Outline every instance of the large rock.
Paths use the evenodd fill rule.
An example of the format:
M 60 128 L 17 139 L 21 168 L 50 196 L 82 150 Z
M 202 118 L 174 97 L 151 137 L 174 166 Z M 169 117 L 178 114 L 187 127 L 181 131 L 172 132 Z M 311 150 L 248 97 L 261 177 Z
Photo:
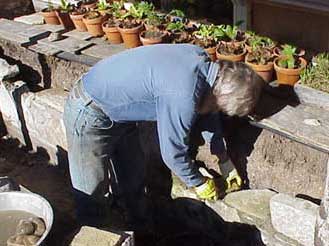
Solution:
M 291 238 L 296 240 L 303 245 L 308 246 L 314 245 L 315 223 L 318 210 L 318 205 L 308 201 L 299 198 L 295 198 L 285 194 L 279 194 L 272 197 L 270 204 L 271 217 L 273 226 L 277 231 Z
M 35 93 L 30 92 L 23 95 L 22 102 L 22 109 L 24 113 L 26 126 L 32 143 L 33 149 L 37 150 L 37 148 L 44 148 L 48 152 L 51 162 L 56 164 L 61 161 L 57 158 L 61 158 L 60 153 L 61 149 L 66 149 L 67 147 L 64 123 L 63 122 L 64 103 L 68 93 L 63 90 L 54 88 Z
M 231 207 L 237 209 L 241 213 L 245 215 L 244 217 L 249 219 L 251 223 L 256 225 L 261 226 L 269 220 L 270 216 L 270 209 L 269 204 L 270 200 L 276 193 L 272 191 L 268 190 L 247 190 L 243 191 L 235 192 L 229 194 L 224 198 L 224 202 Z

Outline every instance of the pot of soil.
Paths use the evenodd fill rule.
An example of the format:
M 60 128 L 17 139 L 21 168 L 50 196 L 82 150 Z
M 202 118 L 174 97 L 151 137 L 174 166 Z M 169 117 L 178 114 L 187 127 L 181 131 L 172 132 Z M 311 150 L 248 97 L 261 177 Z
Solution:
M 263 78 L 265 82 L 268 82 L 272 81 L 274 68 L 273 62 L 273 58 L 272 54 L 270 50 L 264 50 L 260 49 L 247 54 L 245 58 L 245 63 L 253 69 L 257 74 Z
M 244 32 L 240 31 L 236 31 L 232 30 L 232 31 L 233 32 L 228 35 L 226 32 L 226 35 L 221 42 L 221 43 L 228 44 L 235 43 L 237 45 L 244 45 L 246 41 L 246 36 Z M 227 30 L 225 31 L 228 32 Z
M 196 38 L 194 42 L 194 44 L 195 44 L 205 49 L 205 50 L 208 54 L 212 61 L 216 61 L 216 42 L 214 40 L 206 39 L 202 39 Z
M 140 39 L 142 43 L 145 47 L 147 45 L 152 45 L 162 43 L 164 38 L 166 34 L 166 33 L 158 31 L 148 30 L 149 31 L 144 31 L 140 33 Z
M 84 8 L 88 10 L 92 10 L 96 9 L 97 5 L 97 0 L 84 0 L 83 2 L 82 0 L 81 7 Z
M 83 15 L 87 13 L 86 9 L 76 9 L 70 13 L 70 17 L 73 22 L 74 25 L 77 30 L 83 32 L 87 31 L 87 28 L 83 21 Z
M 103 19 L 103 17 L 99 12 L 95 11 L 90 11 L 83 16 L 83 21 L 86 26 L 89 33 L 94 37 L 103 36 L 104 34 L 102 27 Z
M 118 29 L 121 35 L 124 42 L 125 47 L 128 48 L 132 48 L 137 47 L 141 45 L 141 42 L 139 36 L 140 33 L 143 29 L 143 24 L 141 23 L 136 23 L 132 22 L 128 21 L 130 22 L 123 22 L 118 25 Z
M 105 33 L 109 42 L 112 44 L 119 44 L 123 42 L 121 35 L 117 27 L 115 22 L 113 20 L 109 20 L 105 22 L 102 25 L 103 30 Z
M 46 23 L 46 24 L 55 25 L 60 25 L 60 22 L 56 13 L 56 10 L 52 8 L 51 9 L 47 8 L 41 11 L 41 13 Z
M 247 51 L 246 50 L 244 46 L 245 45 L 240 45 L 233 43 L 220 43 L 216 48 L 216 55 L 217 59 L 222 60 L 227 60 L 235 62 L 244 61 L 245 56 Z
M 274 68 L 276 72 L 278 85 L 279 84 L 281 84 L 293 86 L 299 80 L 301 72 L 306 68 L 307 63 L 305 59 L 301 57 L 298 57 L 298 61 L 297 59 L 293 68 L 289 68 L 283 67 L 280 65 L 280 61 L 287 58 L 283 56 L 279 57 L 277 57 L 274 61 Z
M 273 51 L 276 46 L 276 43 L 272 40 L 269 38 L 256 35 L 254 35 L 249 37 L 248 37 L 245 42 L 245 46 L 247 50 L 247 52 L 251 53 L 253 48 L 264 48 Z
M 74 27 L 74 25 L 71 18 L 70 17 L 69 13 L 65 11 L 61 10 L 57 10 L 56 13 L 59 20 L 61 24 L 62 25 L 66 28 L 64 29 L 73 29 Z

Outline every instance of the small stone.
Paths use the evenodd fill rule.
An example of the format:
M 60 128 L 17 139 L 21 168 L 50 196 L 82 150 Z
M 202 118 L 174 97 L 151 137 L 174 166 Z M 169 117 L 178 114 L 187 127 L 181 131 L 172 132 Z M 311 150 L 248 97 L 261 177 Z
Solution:
M 12 78 L 19 74 L 19 69 L 17 65 L 9 65 L 6 60 L 2 59 L 0 59 L 0 80 L 3 80 Z
M 319 206 L 313 203 L 299 198 L 295 198 L 284 194 L 279 194 L 272 197 L 270 204 L 271 217 L 273 226 L 277 231 L 297 241 L 303 245 L 308 246 L 314 245 L 315 224 Z
M 54 32 L 50 34 L 48 38 L 48 41 L 52 42 L 57 41 L 61 39 L 62 39 L 62 34 L 60 33 Z

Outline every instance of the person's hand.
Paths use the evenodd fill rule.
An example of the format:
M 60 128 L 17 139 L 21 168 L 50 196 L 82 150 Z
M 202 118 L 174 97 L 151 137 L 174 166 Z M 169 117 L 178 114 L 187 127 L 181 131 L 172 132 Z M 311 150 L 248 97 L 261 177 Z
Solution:
M 199 199 L 204 200 L 214 201 L 218 200 L 219 196 L 218 193 L 214 180 L 211 178 L 206 177 L 206 182 L 201 185 L 194 188 L 195 191 Z
M 225 179 L 227 187 L 226 193 L 239 190 L 241 189 L 242 185 L 243 182 L 234 165 L 230 159 L 229 159 L 223 163 L 219 163 L 220 169 L 224 179 Z

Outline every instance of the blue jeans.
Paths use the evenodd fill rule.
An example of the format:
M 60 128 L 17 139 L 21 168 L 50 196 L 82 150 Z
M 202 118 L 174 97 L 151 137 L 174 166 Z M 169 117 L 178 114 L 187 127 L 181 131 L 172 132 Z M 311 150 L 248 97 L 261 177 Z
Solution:
M 113 121 L 101 111 L 96 110 L 90 106 L 91 99 L 86 101 L 81 98 L 75 98 L 73 93 L 71 92 L 65 106 L 64 117 L 68 146 L 69 167 L 77 208 L 77 216 L 81 223 L 86 224 L 96 224 L 103 219 L 109 207 L 107 203 L 106 194 L 109 194 L 114 197 L 119 199 L 131 217 L 136 216 L 137 217 L 143 212 L 144 180 L 144 171 L 143 154 L 141 150 L 136 123 L 117 123 Z

